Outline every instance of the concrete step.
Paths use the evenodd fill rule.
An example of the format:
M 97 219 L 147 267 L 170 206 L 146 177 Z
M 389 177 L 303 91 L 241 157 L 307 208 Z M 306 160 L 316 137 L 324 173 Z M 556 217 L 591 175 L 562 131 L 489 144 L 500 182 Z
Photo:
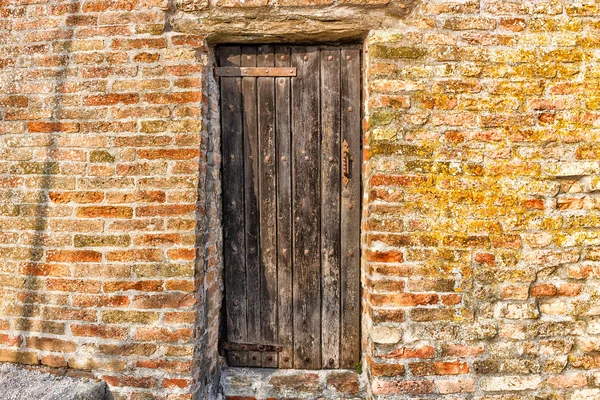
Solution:
M 57 375 L 35 370 L 29 369 L 17 364 L 0 364 L 0 399 L 6 400 L 108 400 L 108 390 L 105 382 Z

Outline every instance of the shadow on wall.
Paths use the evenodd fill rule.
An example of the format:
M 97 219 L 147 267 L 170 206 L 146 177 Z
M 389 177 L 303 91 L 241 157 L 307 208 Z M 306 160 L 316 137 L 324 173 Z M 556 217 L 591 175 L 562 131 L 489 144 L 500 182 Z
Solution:
M 55 214 L 57 210 L 50 205 L 50 190 L 61 185 L 60 178 L 55 176 L 61 174 L 61 165 L 57 160 L 62 159 L 57 142 L 57 132 L 68 126 L 76 126 L 80 124 L 58 122 L 63 118 L 64 102 L 63 96 L 70 73 L 70 59 L 67 53 L 72 45 L 74 29 L 68 29 L 69 36 L 61 43 L 60 53 L 56 54 L 54 62 L 58 68 L 44 70 L 51 84 L 46 91 L 29 90 L 23 93 L 19 87 L 30 88 L 31 83 L 21 81 L 27 79 L 15 69 L 15 84 L 14 93 L 29 95 L 33 93 L 48 93 L 47 101 L 42 105 L 42 115 L 47 114 L 45 121 L 27 121 L 26 128 L 27 139 L 23 139 L 21 144 L 15 146 L 34 146 L 31 158 L 20 162 L 10 170 L 12 175 L 22 175 L 24 182 L 24 187 L 32 191 L 23 189 L 19 207 L 19 216 L 26 224 L 23 229 L 30 231 L 21 237 L 21 242 L 27 250 L 27 262 L 20 265 L 17 272 L 23 279 L 22 288 L 26 289 L 18 297 L 20 312 L 19 319 L 15 319 L 14 329 L 21 335 L 26 333 L 32 339 L 42 332 L 61 334 L 59 326 L 51 326 L 52 322 L 45 322 L 43 305 L 53 305 L 56 300 L 49 294 L 45 293 L 45 282 L 40 277 L 53 275 L 54 266 L 48 264 L 52 259 L 52 252 L 44 250 L 50 246 L 62 246 L 60 236 L 48 231 L 49 217 Z M 30 57 L 21 61 L 26 67 L 37 68 L 37 58 Z M 72 2 L 69 15 L 79 8 L 79 2 Z M 41 30 L 36 32 L 41 36 L 45 33 Z
M 77 91 L 78 68 L 72 66 L 72 54 L 77 16 L 81 11 L 82 1 L 76 0 L 62 5 L 68 10 L 64 16 L 67 24 L 59 27 L 64 34 L 51 44 L 52 52 L 39 57 L 28 54 L 15 64 L 10 81 L 14 85 L 6 92 L 29 96 L 27 112 L 39 111 L 40 119 L 26 120 L 26 130 L 21 137 L 8 144 L 9 148 L 32 148 L 31 156 L 21 158 L 10 170 L 11 176 L 20 176 L 24 182 L 19 192 L 14 191 L 12 199 L 18 210 L 16 217 L 22 222 L 13 226 L 20 231 L 20 245 L 14 250 L 23 252 L 16 273 L 20 282 L 15 286 L 21 289 L 11 305 L 4 304 L 5 313 L 14 318 L 13 331 L 23 339 L 27 348 L 44 349 L 44 345 L 36 339 L 46 334 L 61 335 L 65 333 L 64 323 L 56 323 L 49 309 L 55 306 L 70 306 L 67 294 L 49 294 L 45 277 L 72 278 L 78 265 L 69 260 L 58 258 L 58 250 L 72 249 L 74 245 L 72 235 L 58 232 L 48 227 L 51 218 L 71 217 L 72 208 L 64 205 L 72 200 L 68 191 L 76 189 L 76 177 L 87 173 L 87 155 L 85 151 L 60 146 L 60 139 L 67 143 L 72 136 L 81 134 L 79 119 L 81 110 L 69 109 L 71 94 Z M 66 368 L 68 360 L 50 355 L 37 360 L 37 356 L 24 359 L 19 355 L 14 361 L 30 364 L 40 363 L 51 367 Z M 48 32 L 42 28 L 26 33 L 33 36 L 32 42 L 47 41 Z M 22 72 L 24 68 L 33 71 L 41 71 L 44 81 L 36 82 L 27 81 L 29 75 Z M 106 399 L 114 398 L 107 390 Z M 32 105 L 32 94 L 36 97 Z

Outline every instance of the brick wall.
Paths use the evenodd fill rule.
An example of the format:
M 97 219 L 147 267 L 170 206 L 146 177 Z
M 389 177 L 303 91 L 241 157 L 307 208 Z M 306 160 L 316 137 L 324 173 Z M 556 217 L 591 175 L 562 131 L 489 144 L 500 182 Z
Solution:
M 599 176 L 600 7 L 597 2 L 549 1 L 368 1 L 207 2 L 195 0 L 78 0 L 72 1 L 0 0 L 0 299 L 0 360 L 62 368 L 105 379 L 118 399 L 170 399 L 208 398 L 219 360 L 216 354 L 221 287 L 218 99 L 210 69 L 211 53 L 204 41 L 237 42 L 286 39 L 307 41 L 365 37 L 365 137 L 363 251 L 364 316 L 363 320 L 364 366 L 369 394 L 376 399 L 424 395 L 435 398 L 580 400 L 599 397 L 600 346 L 598 268 L 600 257 Z
M 194 376 L 200 383 L 215 369 L 217 315 L 207 304 L 219 302 L 216 284 L 205 284 L 206 273 L 215 275 L 219 229 L 208 232 L 207 204 L 213 204 L 219 188 L 208 194 L 203 190 L 212 164 L 204 119 L 209 102 L 203 95 L 207 57 L 202 38 L 165 31 L 168 4 L 160 0 L 119 0 L 59 1 L 12 0 L 0 2 L 0 266 L 0 360 L 84 370 L 107 381 L 118 399 L 189 398 Z M 202 352 L 193 359 L 195 343 Z M 203 324 L 194 332 L 196 318 Z

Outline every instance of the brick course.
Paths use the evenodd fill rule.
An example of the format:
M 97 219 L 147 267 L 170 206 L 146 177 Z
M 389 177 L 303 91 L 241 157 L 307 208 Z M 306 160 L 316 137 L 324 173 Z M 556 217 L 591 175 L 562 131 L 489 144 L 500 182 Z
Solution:
M 64 368 L 107 380 L 117 399 L 202 399 L 215 390 L 220 361 L 217 351 L 221 288 L 219 153 L 218 103 L 209 42 L 270 40 L 327 41 L 341 38 L 365 40 L 364 65 L 363 339 L 365 396 L 379 399 L 411 397 L 460 398 L 586 399 L 600 397 L 596 377 L 600 364 L 598 265 L 600 254 L 598 109 L 600 7 L 592 1 L 421 0 L 316 1 L 90 0 L 65 1 L 0 0 L 0 309 L 0 361 Z M 303 373 L 271 378 L 287 394 L 356 397 L 359 385 L 352 373 Z M 256 398 L 245 388 L 226 394 L 233 398 Z

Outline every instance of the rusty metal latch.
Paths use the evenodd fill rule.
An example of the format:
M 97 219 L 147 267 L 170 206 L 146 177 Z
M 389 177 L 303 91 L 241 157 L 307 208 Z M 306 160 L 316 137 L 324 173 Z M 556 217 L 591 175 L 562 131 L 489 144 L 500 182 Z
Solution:
M 345 138 L 342 144 L 342 177 L 344 186 L 347 187 L 348 184 L 351 177 L 351 167 L 352 159 L 348 143 Z
M 222 77 L 295 77 L 297 74 L 295 67 L 217 67 L 215 70 L 216 75 Z
M 283 346 L 274 344 L 261 344 L 245 343 L 223 342 L 221 346 L 223 350 L 234 351 L 246 351 L 269 352 L 279 352 L 283 351 Z

